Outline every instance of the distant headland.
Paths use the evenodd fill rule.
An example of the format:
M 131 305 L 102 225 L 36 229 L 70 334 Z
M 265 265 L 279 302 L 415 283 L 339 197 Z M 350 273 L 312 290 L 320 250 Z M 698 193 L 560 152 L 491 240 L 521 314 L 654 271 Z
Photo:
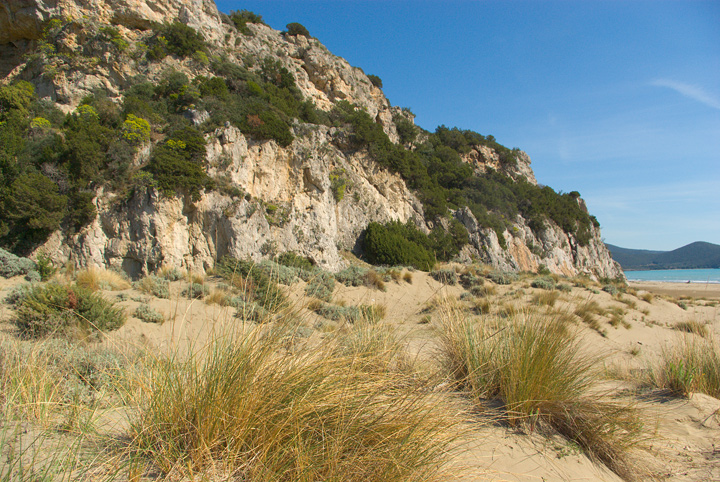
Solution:
M 614 260 L 618 262 L 624 270 L 648 270 L 671 269 L 691 269 L 720 268 L 720 245 L 704 242 L 695 242 L 671 251 L 656 251 L 624 248 L 606 243 L 607 248 L 609 249 Z

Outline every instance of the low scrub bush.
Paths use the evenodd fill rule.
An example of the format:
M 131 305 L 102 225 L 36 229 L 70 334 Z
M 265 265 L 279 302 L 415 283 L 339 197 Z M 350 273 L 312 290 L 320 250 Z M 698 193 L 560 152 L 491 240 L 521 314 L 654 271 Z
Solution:
M 184 279 L 186 275 L 185 271 L 178 268 L 177 267 L 163 266 L 158 273 L 159 277 L 171 282 L 174 281 L 178 281 Z
M 143 321 L 150 323 L 162 324 L 166 320 L 162 313 L 159 312 L 147 304 L 141 304 L 136 310 L 134 314 L 135 317 Z
M 335 279 L 339 282 L 346 286 L 363 286 L 365 283 L 365 277 L 369 270 L 367 268 L 355 265 L 352 265 L 340 271 L 335 274 Z
M 531 287 L 540 289 L 551 290 L 555 289 L 555 283 L 553 279 L 549 277 L 539 277 L 534 279 L 531 283 Z
M 311 309 L 325 318 L 335 321 L 344 321 L 348 323 L 357 323 L 362 321 L 375 322 L 380 321 L 386 315 L 386 309 L 384 305 L 369 305 L 347 306 L 342 306 L 326 303 L 314 303 L 312 306 L 308 305 L 308 309 Z
M 169 299 L 170 295 L 170 284 L 168 280 L 154 275 L 149 275 L 134 284 L 137 289 L 147 294 L 160 298 Z
M 565 283 L 558 283 L 555 288 L 560 291 L 565 293 L 569 293 L 572 291 L 572 287 L 569 284 Z
M 269 278 L 278 283 L 284 285 L 289 286 L 298 281 L 300 268 L 292 267 L 280 264 L 274 261 L 264 260 L 257 265 Z
M 636 468 L 629 457 L 629 450 L 641 441 L 643 424 L 632 405 L 615 400 L 609 401 L 598 396 L 594 386 L 600 375 L 594 369 L 600 365 L 596 358 L 581 354 L 578 337 L 563 323 L 551 318 L 546 319 L 536 314 L 521 313 L 495 323 L 477 323 L 464 318 L 461 313 L 450 311 L 444 315 L 441 336 L 442 362 L 461 389 L 468 390 L 471 398 L 481 404 L 486 400 L 500 400 L 503 405 L 502 417 L 512 426 L 525 426 L 559 434 L 581 447 L 586 453 L 623 477 L 633 479 L 637 477 Z
M 317 298 L 324 301 L 329 301 L 331 300 L 336 281 L 335 277 L 330 273 L 317 269 L 309 273 L 308 271 L 306 277 L 307 285 L 305 289 L 306 295 Z
M 236 309 L 235 316 L 244 321 L 250 321 L 258 323 L 264 323 L 272 319 L 272 313 L 268 312 L 263 306 L 254 301 L 247 301 L 242 297 L 235 297 L 230 299 L 229 305 Z
M 38 338 L 52 335 L 61 336 L 84 336 L 99 331 L 110 331 L 121 327 L 125 321 L 125 314 L 122 308 L 118 308 L 98 294 L 76 285 L 64 285 L 58 283 L 36 284 L 29 289 L 16 305 L 16 311 L 13 321 L 24 338 Z
M 430 276 L 437 281 L 444 284 L 451 285 L 456 285 L 458 281 L 458 277 L 456 271 L 452 268 L 441 268 L 430 271 Z
M 21 283 L 10 288 L 10 289 L 4 300 L 4 302 L 10 305 L 16 305 L 20 303 L 33 289 L 34 284 L 28 283 Z
M 183 296 L 192 299 L 201 299 L 205 297 L 209 293 L 209 289 L 206 285 L 199 283 L 191 282 L 183 291 Z
M 17 256 L 1 248 L 0 249 L 0 276 L 7 278 L 22 275 L 26 275 L 29 273 L 37 270 L 36 263 L 29 259 Z
M 619 293 L 619 289 L 615 285 L 611 284 L 607 284 L 602 287 L 602 290 L 614 296 L 618 294 Z
M 275 313 L 287 307 L 288 303 L 287 297 L 277 284 L 262 268 L 251 261 L 239 260 L 226 255 L 218 263 L 216 267 L 217 274 L 224 278 L 231 284 L 242 291 L 243 298 L 248 302 L 255 302 L 271 313 Z
M 517 281 L 518 277 L 516 273 L 499 271 L 495 271 L 488 272 L 487 276 L 491 281 L 498 285 L 510 285 L 512 282 Z
M 162 475 L 204 479 L 220 466 L 229 477 L 245 480 L 272 480 L 279 481 L 316 480 L 429 482 L 447 480 L 446 465 L 457 431 L 457 417 L 434 393 L 408 381 L 407 376 L 387 370 L 387 363 L 373 363 L 373 354 L 363 349 L 364 363 L 357 363 L 357 354 L 347 355 L 334 343 L 285 351 L 283 339 L 292 332 L 256 330 L 236 337 L 223 337 L 213 341 L 200 355 L 159 360 L 138 397 L 139 413 L 132 421 L 129 440 L 135 453 L 153 464 Z

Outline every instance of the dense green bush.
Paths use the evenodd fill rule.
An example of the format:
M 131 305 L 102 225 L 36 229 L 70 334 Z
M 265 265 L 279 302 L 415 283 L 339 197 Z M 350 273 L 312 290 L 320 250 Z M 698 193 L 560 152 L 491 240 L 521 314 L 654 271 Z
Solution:
M 14 180 L 5 193 L 2 207 L 3 223 L 7 223 L 7 231 L 3 238 L 3 244 L 15 249 L 25 250 L 47 238 L 47 236 L 60 227 L 60 223 L 65 215 L 68 202 L 67 196 L 61 195 L 57 185 L 44 175 L 37 173 L 31 172 L 19 176 Z
M 381 78 L 377 75 L 369 74 L 367 77 L 374 86 L 379 88 L 382 89 L 383 85 Z
M 291 36 L 296 36 L 300 35 L 305 37 L 310 38 L 309 30 L 299 23 L 293 22 L 286 25 L 286 29 L 287 29 L 286 33 Z
M 178 21 L 160 27 L 155 35 L 150 42 L 150 47 L 147 52 L 147 55 L 150 60 L 160 60 L 170 53 L 182 58 L 194 55 L 197 52 L 205 52 L 207 49 L 204 39 L 201 34 L 194 29 Z
M 239 32 L 243 33 L 245 35 L 252 35 L 252 31 L 247 27 L 247 23 L 265 24 L 261 16 L 247 10 L 242 10 L 238 11 L 231 11 L 229 16 L 232 22 Z
M 409 224 L 405 225 L 398 222 L 393 222 L 383 225 L 373 222 L 368 225 L 363 238 L 363 252 L 368 261 L 373 264 L 393 266 L 402 265 L 409 265 L 421 270 L 429 271 L 436 261 L 431 252 L 424 246 L 427 236 Z
M 307 271 L 314 269 L 314 264 L 309 258 L 301 256 L 291 251 L 288 251 L 277 256 L 276 261 L 278 263 L 285 266 L 297 268 Z
M 402 144 L 406 144 L 414 142 L 416 140 L 419 130 L 417 126 L 410 120 L 405 117 L 405 116 L 397 114 L 393 116 L 393 121 L 395 125 Z
M 366 230 L 362 246 L 363 251 L 369 262 L 375 264 L 392 266 L 407 265 L 424 270 L 429 271 L 436 261 L 448 261 L 458 254 L 461 248 L 470 241 L 466 228 L 458 221 L 453 219 L 449 223 L 449 227 L 447 231 L 439 223 L 428 235 L 419 230 L 410 222 L 404 224 L 397 222 L 392 222 L 381 225 L 377 223 L 371 223 Z
M 153 151 L 150 162 L 146 170 L 152 174 L 158 186 L 166 195 L 171 196 L 175 195 L 177 191 L 186 192 L 194 199 L 199 199 L 200 190 L 212 187 L 212 181 L 205 171 L 204 166 L 206 154 L 204 137 L 200 131 L 193 127 L 184 127 L 173 132 L 165 142 L 157 145 Z
M 98 331 L 110 331 L 121 327 L 125 321 L 125 315 L 122 308 L 115 308 L 112 303 L 104 299 L 101 295 L 75 285 L 63 285 L 58 283 L 34 284 L 17 304 L 14 322 L 24 337 L 35 338 L 53 335 L 60 336 L 89 334 Z

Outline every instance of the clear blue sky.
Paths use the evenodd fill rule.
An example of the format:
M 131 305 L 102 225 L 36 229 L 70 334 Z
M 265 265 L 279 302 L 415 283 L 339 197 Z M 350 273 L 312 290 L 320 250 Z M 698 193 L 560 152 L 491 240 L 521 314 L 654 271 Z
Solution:
M 579 191 L 600 221 L 605 241 L 628 248 L 670 250 L 698 240 L 720 244 L 720 1 L 712 1 L 424 1 L 326 1 L 243 1 L 217 0 L 220 11 L 248 9 L 260 15 L 272 27 L 282 31 L 289 22 L 300 22 L 333 53 L 383 80 L 385 94 L 393 105 L 412 108 L 418 125 L 432 131 L 441 123 L 494 135 L 502 145 L 524 149 L 530 155 L 538 181 L 559 191 Z

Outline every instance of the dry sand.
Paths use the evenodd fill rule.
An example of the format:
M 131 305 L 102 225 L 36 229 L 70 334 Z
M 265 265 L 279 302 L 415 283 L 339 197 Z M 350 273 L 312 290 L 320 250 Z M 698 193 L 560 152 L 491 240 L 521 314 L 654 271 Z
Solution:
M 557 312 L 571 314 L 577 305 L 593 301 L 608 310 L 622 311 L 625 325 L 611 326 L 607 317 L 600 320 L 604 335 L 580 325 L 587 348 L 605 356 L 605 364 L 614 373 L 627 373 L 645 369 L 668 345 L 683 335 L 674 328 L 678 322 L 692 320 L 706 324 L 713 337 L 720 331 L 720 285 L 695 285 L 656 283 L 631 283 L 629 287 L 637 291 L 614 297 L 595 286 L 577 287 L 561 295 L 554 308 Z M 667 397 L 655 392 L 631 392 L 627 395 L 634 398 L 647 419 L 649 451 L 642 453 L 642 464 L 667 481 L 697 481 L 720 480 L 720 400 L 698 393 L 688 400 Z M 524 434 L 495 423 L 478 423 L 467 438 L 463 450 L 456 455 L 455 464 L 464 469 L 461 481 L 619 481 L 618 476 L 591 460 L 575 446 L 561 439 L 548 439 L 537 434 Z M 163 325 L 145 323 L 131 316 L 125 326 L 113 334 L 107 344 L 145 346 L 153 350 L 180 347 L 201 346 L 213 332 L 236 323 L 232 309 L 185 299 L 180 294 L 184 282 L 173 282 L 170 299 L 152 299 L 134 290 L 104 293 L 109 298 L 116 298 L 130 315 L 141 302 L 147 302 L 167 317 Z M 433 301 L 443 297 L 458 298 L 465 290 L 459 286 L 445 286 L 422 272 L 413 272 L 412 283 L 401 280 L 388 282 L 385 291 L 364 287 L 349 288 L 338 284 L 333 301 L 350 305 L 362 303 L 385 305 L 387 315 L 383 322 L 394 326 L 413 357 L 431 364 L 436 353 L 436 321 L 441 314 L 432 308 Z M 511 305 L 522 308 L 533 304 L 532 296 L 543 291 L 530 286 L 531 279 L 525 279 L 508 286 L 494 286 L 495 293 L 489 297 L 492 311 L 496 312 Z M 288 288 L 302 324 L 319 336 L 333 324 L 306 310 L 303 283 Z M 12 314 L 4 304 L 0 313 L 5 321 Z M 608 381 L 617 388 L 632 384 L 628 382 Z M 0 289 L 14 283 L 0 280 Z M 211 286 L 220 281 L 209 278 Z M 683 298 L 685 309 L 679 303 L 679 298 Z
M 638 290 L 642 290 L 662 295 L 666 295 L 681 298 L 693 298 L 720 299 L 720 283 L 678 283 L 656 282 L 634 282 L 629 282 L 629 286 Z

